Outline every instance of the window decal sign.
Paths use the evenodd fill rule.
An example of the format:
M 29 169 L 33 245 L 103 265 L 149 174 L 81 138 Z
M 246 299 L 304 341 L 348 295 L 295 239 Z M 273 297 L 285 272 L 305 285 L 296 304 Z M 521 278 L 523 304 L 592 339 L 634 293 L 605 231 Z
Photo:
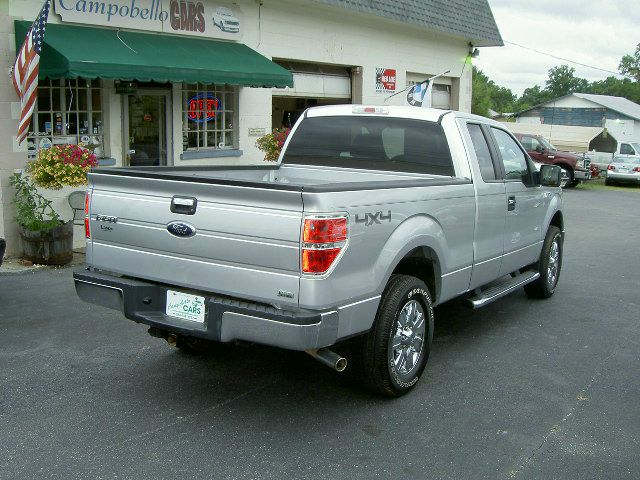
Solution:
M 376 68 L 376 92 L 382 93 L 395 92 L 396 88 L 396 69 Z
M 188 120 L 199 123 L 208 122 L 216 118 L 216 111 L 221 108 L 221 101 L 211 92 L 202 92 L 194 96 L 188 100 L 187 109 L 187 114 Z

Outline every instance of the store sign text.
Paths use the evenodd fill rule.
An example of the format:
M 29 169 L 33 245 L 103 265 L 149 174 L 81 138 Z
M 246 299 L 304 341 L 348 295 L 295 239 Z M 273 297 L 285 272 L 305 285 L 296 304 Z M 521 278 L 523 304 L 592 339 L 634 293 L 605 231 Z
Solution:
M 187 116 L 189 120 L 199 123 L 207 122 L 216 118 L 216 111 L 220 109 L 222 102 L 210 92 L 198 94 L 189 99 L 187 107 Z
M 171 28 L 174 30 L 193 31 L 204 32 L 205 30 L 204 6 L 202 2 L 190 2 L 172 0 L 170 4 Z
M 396 88 L 396 69 L 380 68 L 376 68 L 376 92 L 395 92 Z
M 239 9 L 232 5 L 204 0 L 59 0 L 55 0 L 54 11 L 66 22 L 160 32 L 192 35 L 239 40 L 241 23 L 239 17 Z

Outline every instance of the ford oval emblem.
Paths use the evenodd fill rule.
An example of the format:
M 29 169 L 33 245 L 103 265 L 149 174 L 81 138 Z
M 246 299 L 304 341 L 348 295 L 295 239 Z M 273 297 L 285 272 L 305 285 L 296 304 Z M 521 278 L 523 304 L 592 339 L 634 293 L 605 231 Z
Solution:
M 186 223 L 175 221 L 177 222 L 172 222 L 168 224 L 166 228 L 167 228 L 168 232 L 175 236 L 180 237 L 186 238 L 194 236 L 196 233 L 196 229 L 192 226 Z

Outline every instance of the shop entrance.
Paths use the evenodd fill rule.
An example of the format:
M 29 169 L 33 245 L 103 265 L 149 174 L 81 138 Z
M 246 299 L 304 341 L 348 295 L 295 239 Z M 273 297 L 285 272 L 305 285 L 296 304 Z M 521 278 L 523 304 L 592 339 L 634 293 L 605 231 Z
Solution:
M 170 115 L 171 109 L 170 92 L 165 90 L 157 91 L 142 91 L 126 96 L 124 112 L 124 139 L 123 137 L 125 163 L 130 166 L 163 166 L 172 164 L 172 157 L 170 149 L 171 144 Z

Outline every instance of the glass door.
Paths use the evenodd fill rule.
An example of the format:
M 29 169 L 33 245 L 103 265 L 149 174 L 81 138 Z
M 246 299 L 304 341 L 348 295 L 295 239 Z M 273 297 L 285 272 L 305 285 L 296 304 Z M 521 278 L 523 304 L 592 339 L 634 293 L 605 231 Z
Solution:
M 126 164 L 130 166 L 160 166 L 169 165 L 171 161 L 171 156 L 169 136 L 170 132 L 170 97 L 168 92 L 161 92 L 139 93 L 126 96 L 124 129 L 125 135 L 124 142 Z

